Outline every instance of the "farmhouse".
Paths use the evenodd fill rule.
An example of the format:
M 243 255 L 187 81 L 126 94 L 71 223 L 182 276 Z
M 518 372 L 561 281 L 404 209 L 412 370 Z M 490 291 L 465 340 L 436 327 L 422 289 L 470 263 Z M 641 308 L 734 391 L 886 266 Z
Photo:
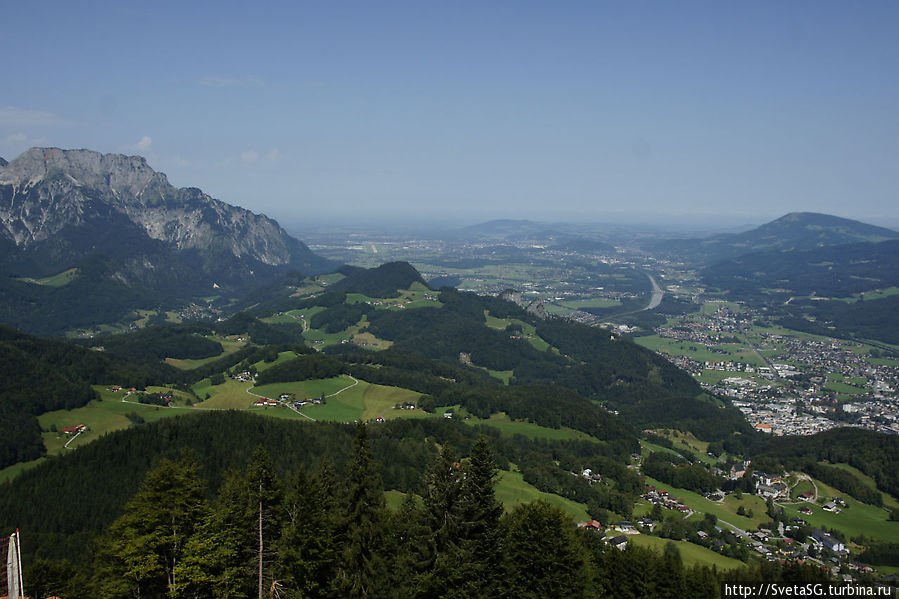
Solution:
M 595 520 L 588 520 L 590 521 L 578 523 L 578 527 L 586 530 L 590 530 L 599 532 L 603 532 L 603 527 L 601 523 Z

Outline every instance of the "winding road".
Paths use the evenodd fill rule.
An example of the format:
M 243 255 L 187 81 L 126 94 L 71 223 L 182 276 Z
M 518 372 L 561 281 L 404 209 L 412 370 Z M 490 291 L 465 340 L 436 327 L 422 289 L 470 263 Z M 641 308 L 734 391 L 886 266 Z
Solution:
M 359 384 L 359 381 L 350 375 L 345 375 L 353 381 L 352 384 L 340 389 L 334 393 L 324 396 L 327 398 L 334 397 L 347 390 Z M 298 414 L 312 421 L 316 421 L 317 420 L 302 412 L 290 403 L 286 403 L 285 405 Z M 257 394 L 252 391 L 255 387 L 251 386 L 245 390 L 249 394 L 259 398 L 268 399 L 265 397 Z

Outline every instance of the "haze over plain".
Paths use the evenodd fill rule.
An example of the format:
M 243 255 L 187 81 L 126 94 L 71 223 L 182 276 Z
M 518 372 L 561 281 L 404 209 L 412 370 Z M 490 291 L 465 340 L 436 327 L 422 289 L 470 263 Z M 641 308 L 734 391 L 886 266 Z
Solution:
M 895 3 L 765 2 L 748 5 L 572 2 L 562 6 L 543 3 L 267 3 L 155 3 L 143 6 L 88 3 L 20 3 L 5 11 L 0 50 L 6 57 L 0 104 L 0 155 L 9 160 L 35 145 L 143 155 L 177 186 L 197 186 L 213 196 L 290 223 L 344 219 L 439 219 L 462 223 L 498 217 L 601 221 L 677 221 L 705 219 L 757 224 L 791 211 L 824 212 L 894 227 L 899 140 L 896 24 L 899 8 Z

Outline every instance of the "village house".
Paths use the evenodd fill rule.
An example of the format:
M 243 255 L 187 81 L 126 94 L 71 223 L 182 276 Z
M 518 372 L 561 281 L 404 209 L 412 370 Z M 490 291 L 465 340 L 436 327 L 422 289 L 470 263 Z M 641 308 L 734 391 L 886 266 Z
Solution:
M 812 532 L 810 537 L 814 543 L 819 545 L 835 553 L 842 553 L 846 552 L 845 544 L 829 534 L 820 529 L 814 529 Z
M 601 523 L 595 520 L 590 520 L 586 522 L 581 522 L 577 524 L 578 527 L 586 530 L 590 530 L 598 532 L 603 532 L 604 528 Z
M 622 521 L 614 526 L 614 530 L 618 531 L 624 534 L 639 534 L 639 532 L 636 528 L 633 522 L 627 521 Z
M 606 540 L 612 546 L 622 551 L 626 549 L 628 541 L 627 537 L 624 535 L 619 535 Z

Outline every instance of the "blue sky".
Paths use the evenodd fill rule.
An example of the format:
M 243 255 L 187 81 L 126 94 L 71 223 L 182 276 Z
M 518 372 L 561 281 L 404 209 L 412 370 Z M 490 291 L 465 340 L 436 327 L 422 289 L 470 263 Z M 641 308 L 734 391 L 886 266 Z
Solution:
M 797 210 L 826 212 L 886 224 L 898 224 L 899 152 L 899 2 L 861 2 L 328 2 L 242 3 L 21 2 L 6 6 L 0 26 L 0 155 L 9 160 L 34 144 L 143 155 L 176 186 L 195 186 L 220 199 L 289 223 L 344 218 L 426 219 L 473 222 L 499 217 L 595 221 L 680 219 L 716 215 L 756 223 Z

